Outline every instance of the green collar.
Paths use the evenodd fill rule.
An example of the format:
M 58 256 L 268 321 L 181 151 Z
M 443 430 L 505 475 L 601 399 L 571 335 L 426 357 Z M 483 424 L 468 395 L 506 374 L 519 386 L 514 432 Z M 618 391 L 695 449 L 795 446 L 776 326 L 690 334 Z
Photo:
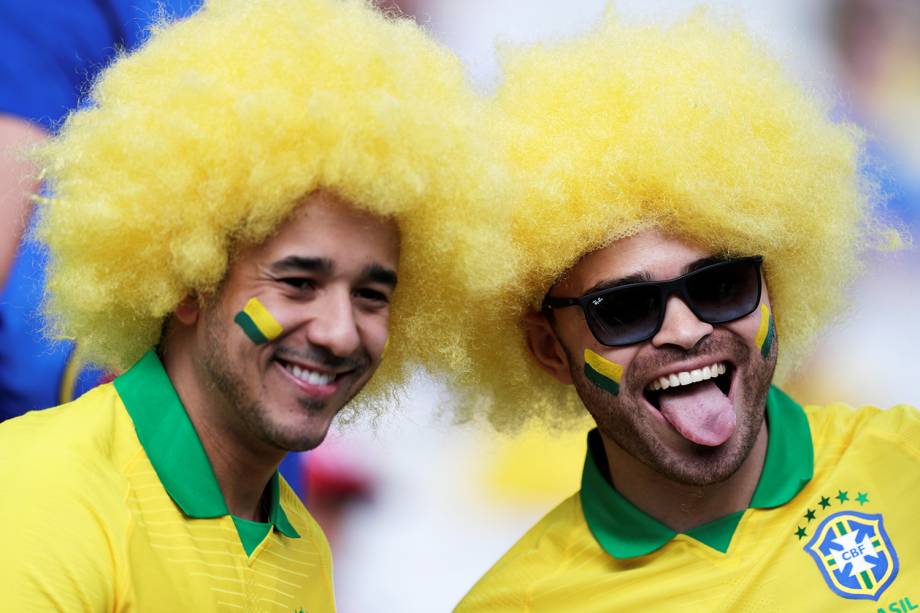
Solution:
M 165 489 L 186 516 L 194 518 L 211 518 L 229 515 L 228 509 L 209 461 L 195 430 L 165 370 L 156 354 L 150 350 L 129 370 L 115 379 L 114 385 L 134 424 L 138 438 Z M 261 534 L 264 539 L 269 524 L 289 538 L 299 538 L 298 534 L 289 521 L 280 503 L 280 479 L 277 470 L 270 480 L 270 503 L 269 522 Z M 248 555 L 255 546 L 250 547 L 256 531 L 248 529 L 239 531 Z
M 653 552 L 671 540 L 677 533 L 646 514 L 623 497 L 608 480 L 606 457 L 597 429 L 590 431 L 580 494 L 584 516 L 591 531 L 602 548 L 614 558 L 632 558 Z M 766 415 L 769 426 L 769 439 L 762 473 L 749 508 L 772 508 L 788 503 L 813 477 L 813 450 L 810 429 L 804 412 L 798 404 L 776 387 L 771 387 L 767 398 Z M 734 531 L 743 515 L 743 510 L 687 531 L 688 536 L 724 553 L 728 548 Z

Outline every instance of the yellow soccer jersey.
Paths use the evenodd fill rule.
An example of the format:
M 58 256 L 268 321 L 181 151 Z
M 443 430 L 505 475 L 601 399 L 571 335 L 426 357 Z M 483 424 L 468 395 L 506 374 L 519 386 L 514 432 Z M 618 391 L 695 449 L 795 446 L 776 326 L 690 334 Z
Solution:
M 842 405 L 802 408 L 774 387 L 766 402 L 769 437 L 764 469 L 748 509 L 678 535 L 628 502 L 609 483 L 603 446 L 595 430 L 590 434 L 581 491 L 563 502 L 526 533 L 473 588 L 456 609 L 460 612 L 530 611 L 534 612 L 687 611 L 801 612 L 836 611 L 904 613 L 920 608 L 920 415 L 915 408 L 898 407 L 883 411 L 871 407 L 855 410 Z
M 136 611 L 321 613 L 334 610 L 330 548 L 321 530 L 277 471 L 270 483 L 270 523 L 247 521 L 230 515 L 200 440 L 157 356 L 149 352 L 126 374 L 67 405 L 28 414 L 0 424 L 0 611 L 132 612 Z

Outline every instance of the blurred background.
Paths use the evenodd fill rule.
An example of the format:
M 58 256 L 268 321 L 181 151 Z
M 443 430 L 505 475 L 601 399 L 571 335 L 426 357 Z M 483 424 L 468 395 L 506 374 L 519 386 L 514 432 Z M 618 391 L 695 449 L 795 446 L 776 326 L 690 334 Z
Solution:
M 328 534 L 333 547 L 338 606 L 342 612 L 446 612 L 523 532 L 558 502 L 578 489 L 588 421 L 572 425 L 571 433 L 545 432 L 535 427 L 513 438 L 497 435 L 482 423 L 457 425 L 442 410 L 442 390 L 421 375 L 412 383 L 409 401 L 377 420 L 336 425 L 324 445 L 309 454 L 290 456 L 283 468 Z M 27 166 L 11 152 L 43 137 L 77 101 L 93 75 L 120 48 L 132 48 L 162 3 L 138 0 L 128 13 L 99 11 L 104 2 L 58 1 L 24 9 L 19 0 L 2 2 L 0 39 L 0 288 L 0 420 L 24 409 L 49 406 L 105 379 L 105 374 L 75 368 L 75 347 L 46 344 L 36 333 L 41 324 L 34 312 L 41 292 L 43 257 L 34 245 L 19 242 L 30 222 L 30 205 L 23 194 L 36 188 L 21 179 Z M 705 3 L 716 11 L 737 17 L 785 66 L 793 78 L 826 100 L 834 116 L 860 124 L 870 136 L 865 167 L 881 186 L 885 200 L 883 216 L 910 236 L 920 226 L 920 0 L 724 0 Z M 803 403 L 839 401 L 887 407 L 897 403 L 920 404 L 920 326 L 911 323 L 920 309 L 920 258 L 913 247 L 867 260 L 863 279 L 850 290 L 850 309 L 827 329 L 811 357 L 784 387 Z M 595 24 L 605 9 L 605 0 L 379 0 L 385 10 L 411 15 L 462 58 L 473 84 L 488 93 L 500 79 L 495 46 L 560 39 L 576 35 Z M 618 0 L 615 7 L 628 20 L 675 20 L 701 3 L 681 0 Z M 62 5 L 73 37 L 42 31 L 43 11 Z M 42 71 L 65 71 L 71 93 L 50 92 Z M 20 50 L 55 41 L 48 61 Z M 194 10 L 196 1 L 165 3 L 174 15 Z M 59 58 L 68 53 L 80 60 L 64 65 Z M 42 87 L 23 85 L 23 72 Z

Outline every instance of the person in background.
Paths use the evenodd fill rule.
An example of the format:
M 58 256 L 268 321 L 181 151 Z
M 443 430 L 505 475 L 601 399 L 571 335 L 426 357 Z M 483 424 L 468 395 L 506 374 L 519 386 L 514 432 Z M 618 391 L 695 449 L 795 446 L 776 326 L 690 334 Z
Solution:
M 86 363 L 70 339 L 51 341 L 42 334 L 41 306 L 47 253 L 29 234 L 33 225 L 32 196 L 39 188 L 38 173 L 27 155 L 28 149 L 54 133 L 69 112 L 77 107 L 98 75 L 118 54 L 136 49 L 146 40 L 150 27 L 159 19 L 184 17 L 198 7 L 199 0 L 80 0 L 42 4 L 37 7 L 13 0 L 0 0 L 0 422 L 25 412 L 70 401 L 112 375 Z

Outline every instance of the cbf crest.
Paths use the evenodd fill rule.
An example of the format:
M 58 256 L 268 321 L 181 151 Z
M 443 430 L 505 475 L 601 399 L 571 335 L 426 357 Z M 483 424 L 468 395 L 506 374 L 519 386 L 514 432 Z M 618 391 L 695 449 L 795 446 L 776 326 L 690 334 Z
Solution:
M 897 554 L 885 530 L 881 514 L 867 514 L 855 511 L 841 511 L 828 516 L 819 524 L 810 541 L 805 545 L 805 549 L 816 562 L 831 590 L 844 598 L 877 600 L 897 576 L 899 565 Z

